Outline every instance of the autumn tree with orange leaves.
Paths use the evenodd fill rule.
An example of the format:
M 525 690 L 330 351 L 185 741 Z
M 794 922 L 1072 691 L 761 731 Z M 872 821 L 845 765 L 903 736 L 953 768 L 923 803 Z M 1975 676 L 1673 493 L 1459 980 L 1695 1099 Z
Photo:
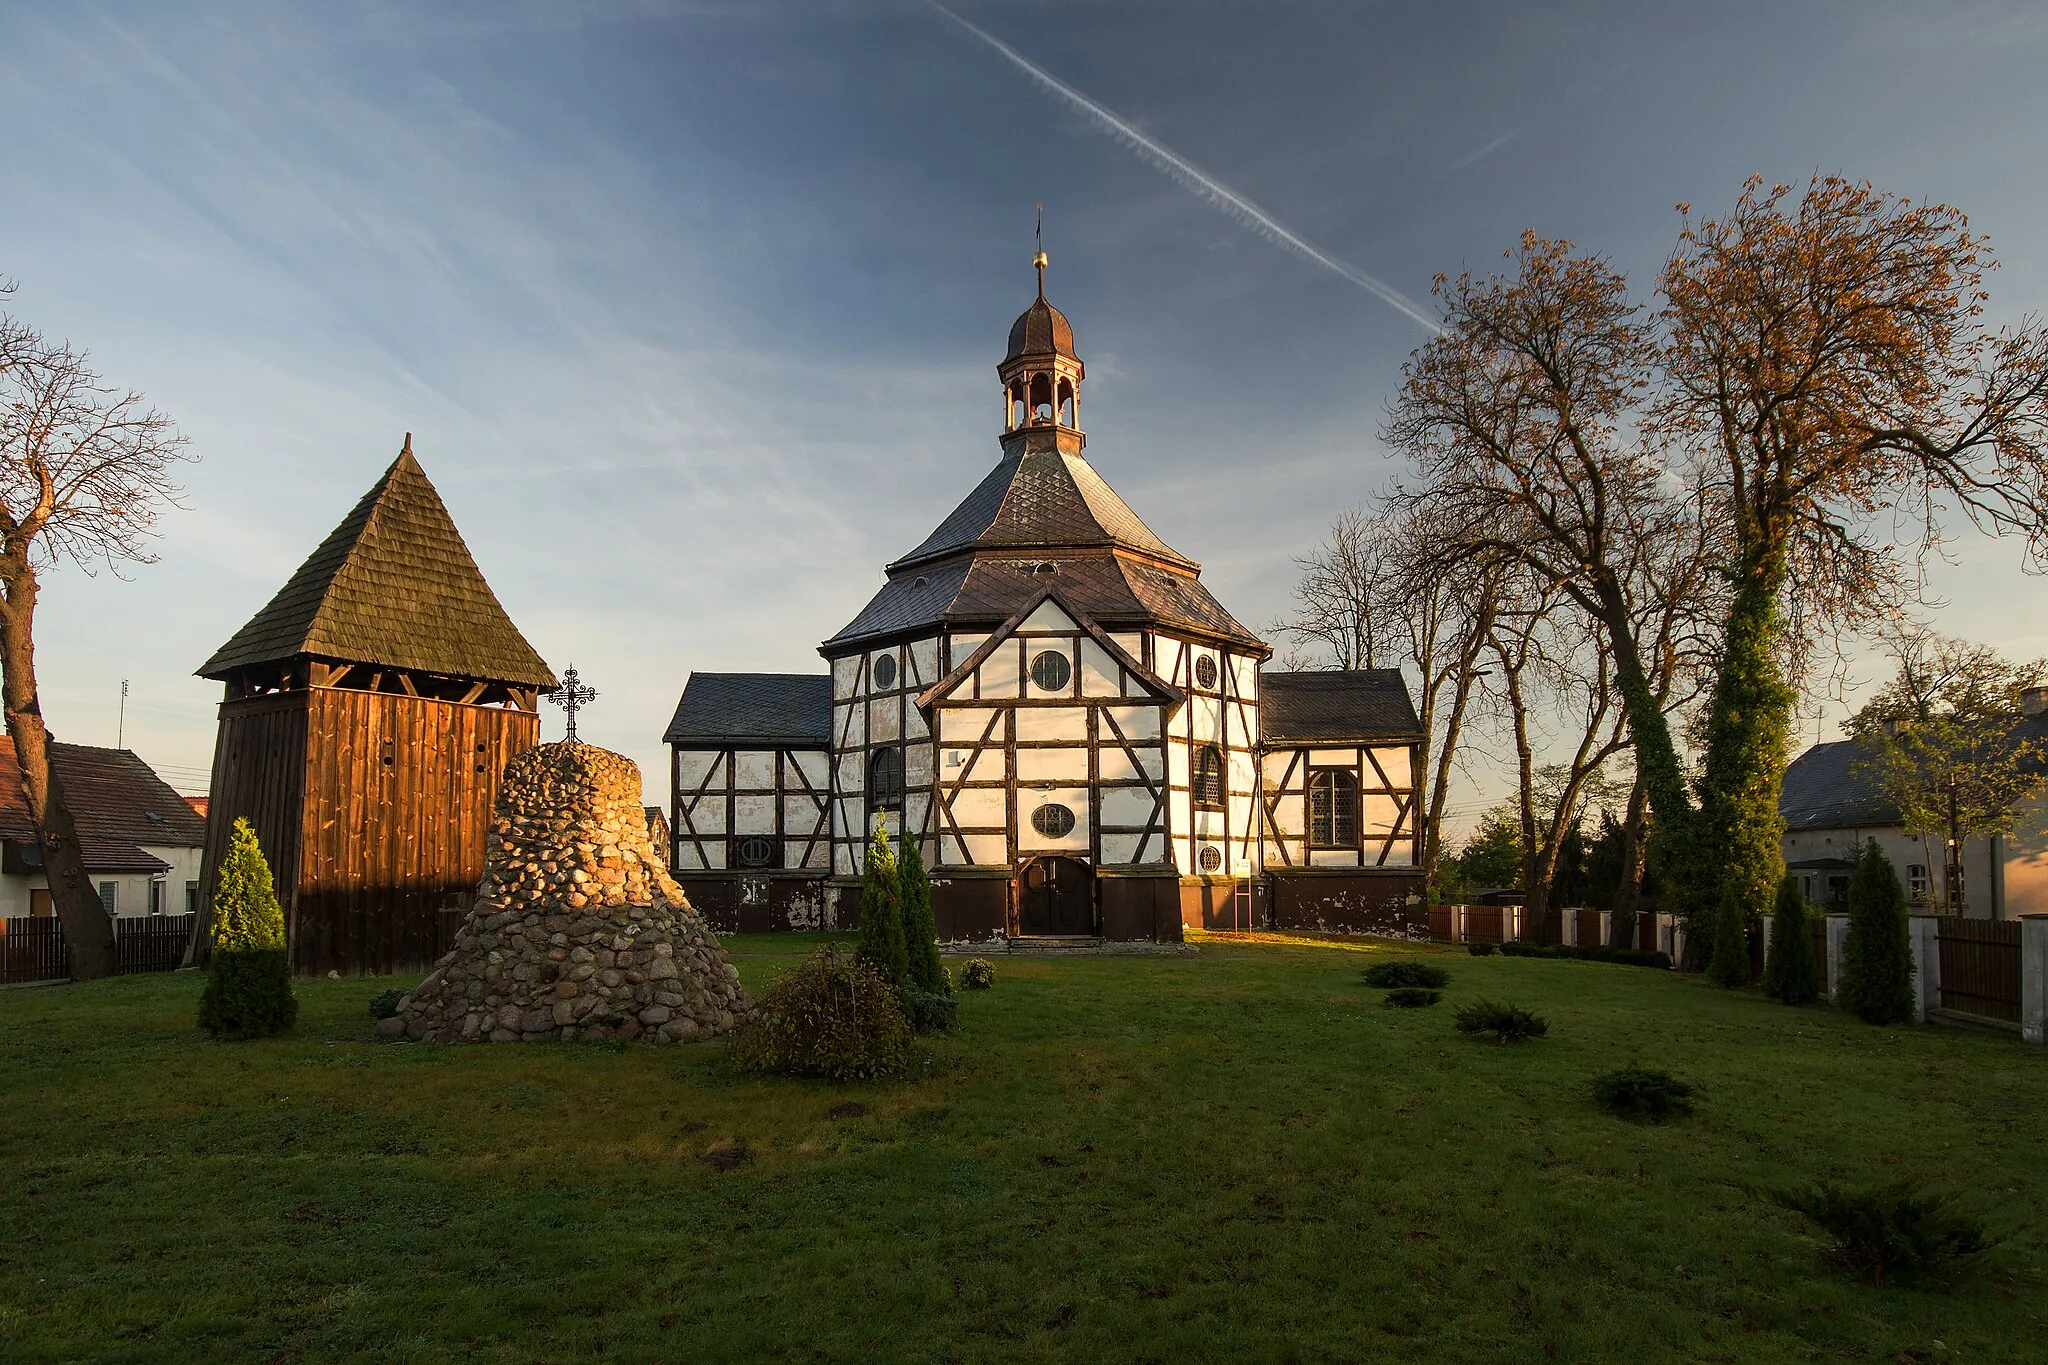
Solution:
M 1999 331 L 1982 323 L 1991 251 L 1953 207 L 1918 204 L 1839 177 L 1817 177 L 1802 192 L 1752 179 L 1726 217 L 1686 222 L 1659 279 L 1662 308 L 1640 315 L 1617 272 L 1563 244 L 1526 236 L 1512 276 L 1439 283 L 1447 331 L 1416 354 L 1390 420 L 1390 436 L 1416 456 L 1424 479 L 1411 495 L 1466 508 L 1464 553 L 1510 555 L 1548 575 L 1609 634 L 1661 853 L 1691 931 L 1689 952 L 1706 953 L 1721 890 L 1730 884 L 1751 919 L 1766 911 L 1782 874 L 1778 798 L 1788 754 L 1796 671 L 1811 640 L 1891 614 L 1918 588 L 1920 566 L 1955 518 L 2021 540 L 2028 569 L 2048 567 L 2048 334 L 2031 319 Z M 1633 556 L 1646 542 L 1698 554 L 1711 569 L 1714 612 L 1701 776 L 1688 783 L 1640 633 L 1621 603 Z

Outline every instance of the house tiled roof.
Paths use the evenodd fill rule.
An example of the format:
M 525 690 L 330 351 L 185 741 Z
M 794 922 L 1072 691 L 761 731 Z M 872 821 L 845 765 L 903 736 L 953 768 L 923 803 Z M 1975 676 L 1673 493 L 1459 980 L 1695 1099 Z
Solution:
M 1260 680 L 1260 730 L 1262 743 L 1312 742 L 1346 740 L 1413 740 L 1421 737 L 1421 724 L 1399 669 L 1262 672 Z
M 143 850 L 142 845 L 197 848 L 204 844 L 206 820 L 133 752 L 60 743 L 52 746 L 51 758 L 79 832 L 81 851 L 89 871 L 162 871 L 169 865 Z M 25 845 L 24 854 L 35 847 L 36 836 L 12 739 L 0 734 L 0 838 Z
M 761 746 L 823 747 L 831 738 L 831 677 L 824 675 L 760 673 L 692 673 L 688 678 L 673 719 L 664 736 L 664 743 L 705 746 Z
M 1903 818 L 1895 805 L 1883 795 L 1872 775 L 1857 770 L 1869 755 L 1854 739 L 1815 744 L 1790 763 L 1784 775 L 1779 807 L 1789 831 L 1898 825 Z
M 510 619 L 482 575 L 442 501 L 412 453 L 409 440 L 401 455 L 280 591 L 198 670 L 199 677 L 222 678 L 232 669 L 305 655 L 547 689 L 557 686 L 555 676 Z

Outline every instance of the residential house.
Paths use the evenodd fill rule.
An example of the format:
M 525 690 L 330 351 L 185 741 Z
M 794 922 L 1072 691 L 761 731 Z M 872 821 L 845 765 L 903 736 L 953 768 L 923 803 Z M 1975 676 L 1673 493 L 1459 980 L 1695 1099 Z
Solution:
M 120 916 L 185 913 L 197 904 L 206 819 L 132 751 L 58 743 L 52 746 L 52 761 L 76 822 L 87 871 L 110 913 Z M 12 739 L 0 735 L 0 918 L 50 915 L 53 907 Z

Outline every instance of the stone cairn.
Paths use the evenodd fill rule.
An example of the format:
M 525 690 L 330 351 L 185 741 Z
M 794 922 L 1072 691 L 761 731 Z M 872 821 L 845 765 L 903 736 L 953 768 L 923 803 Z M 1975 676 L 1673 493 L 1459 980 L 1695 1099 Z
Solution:
M 616 753 L 571 740 L 531 748 L 510 760 L 497 796 L 484 878 L 452 950 L 379 1027 L 381 1033 L 432 1042 L 638 1037 L 666 1043 L 705 1038 L 722 1032 L 753 1008 L 716 938 L 690 905 L 648 837 L 637 764 Z

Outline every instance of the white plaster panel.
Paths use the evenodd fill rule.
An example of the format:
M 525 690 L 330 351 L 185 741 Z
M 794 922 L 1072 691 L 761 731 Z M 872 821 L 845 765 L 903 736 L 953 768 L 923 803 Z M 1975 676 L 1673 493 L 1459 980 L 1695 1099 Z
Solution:
M 1143 826 L 1150 822 L 1156 810 L 1157 802 L 1155 797 L 1142 788 L 1103 788 L 1099 793 L 1101 822 L 1106 826 Z
M 1117 646 L 1134 659 L 1142 662 L 1144 646 L 1143 634 L 1135 632 L 1112 632 L 1109 637 Z
M 736 752 L 736 789 L 773 790 L 776 785 L 777 771 L 776 754 L 772 751 L 758 751 L 746 750 Z
M 1094 639 L 1083 637 L 1079 642 L 1079 669 L 1082 695 L 1093 697 L 1105 697 L 1121 695 L 1121 668 Z
M 1105 708 L 1106 713 L 1113 717 L 1124 738 L 1134 743 L 1143 740 L 1158 738 L 1161 732 L 1162 720 L 1162 708 L 1155 705 L 1142 706 L 1118 706 Z
M 903 817 L 906 829 L 920 833 L 927 828 L 931 799 L 927 793 L 911 792 L 906 794 Z
M 861 655 L 850 655 L 835 659 L 831 662 L 834 698 L 843 700 L 852 696 L 861 663 Z
M 685 841 L 675 851 L 672 857 L 672 869 L 676 871 L 701 870 L 705 865 L 693 842 Z
M 820 803 L 807 796 L 783 797 L 784 826 L 791 836 L 808 835 L 818 824 L 823 813 Z
M 1020 626 L 1020 630 L 1026 632 L 1071 632 L 1078 628 L 1077 624 L 1069 614 L 1063 610 L 1052 599 L 1039 604 Z
M 724 794 L 712 793 L 685 805 L 692 828 L 700 835 L 725 833 L 726 799 Z
M 1171 840 L 1172 860 L 1182 875 L 1190 875 L 1192 866 L 1190 855 L 1189 840 L 1184 836 L 1176 836 Z
M 930 728 L 924 711 L 913 704 L 904 708 L 905 738 L 920 739 L 930 736 Z
M 1233 702 L 1229 705 L 1227 743 L 1249 749 L 1256 746 L 1258 732 L 1258 717 L 1256 705 L 1242 702 Z
M 816 869 L 829 870 L 831 863 L 831 846 L 824 841 L 820 841 L 809 847 L 808 853 L 804 857 L 803 866 L 808 869 Z
M 864 707 L 853 706 L 835 706 L 834 713 L 833 738 L 836 745 L 841 742 L 848 746 L 857 746 L 865 744 Z
M 905 748 L 905 784 L 910 787 L 928 787 L 933 781 L 932 763 L 933 759 L 933 748 L 927 743 L 912 743 Z
M 899 710 L 900 703 L 896 697 L 892 696 L 868 703 L 869 741 L 879 743 L 891 742 L 900 738 Z
M 962 827 L 1002 827 L 1007 821 L 1006 792 L 1000 788 L 968 788 L 958 790 L 950 797 L 951 822 Z
M 1103 863 L 1111 865 L 1127 864 L 1135 861 L 1141 836 L 1132 834 L 1103 834 L 1101 838 L 1101 855 Z
M 1084 705 L 1020 708 L 1015 715 L 1016 737 L 1019 741 L 1063 741 L 1086 742 L 1088 710 Z
M 1277 787 L 1284 781 L 1298 751 L 1289 749 L 1267 751 L 1262 758 L 1264 779 L 1269 786 Z M 1300 770 L 1297 766 L 1295 770 L 1298 776 Z
M 794 757 L 798 768 L 814 789 L 822 789 L 828 784 L 829 756 L 823 751 L 806 750 L 795 753 Z
M 1353 768 L 1356 761 L 1355 751 L 1348 749 L 1316 749 L 1309 752 L 1309 763 L 1316 767 L 1330 767 Z
M 1020 643 L 1013 638 L 1003 641 L 983 663 L 978 671 L 979 695 L 984 698 L 1016 698 L 1020 693 Z
M 1408 788 L 1413 780 L 1411 765 L 1411 750 L 1406 746 L 1393 747 L 1376 747 L 1372 752 L 1390 783 L 1399 788 Z M 1366 776 L 1366 786 L 1378 786 L 1378 777 L 1368 768 Z
M 1259 665 L 1257 659 L 1251 656 L 1227 654 L 1229 674 L 1233 681 L 1233 691 L 1239 696 L 1257 698 L 1259 690 Z
M 677 784 L 683 790 L 694 790 L 701 785 L 714 764 L 723 756 L 715 751 L 677 751 Z
M 1089 794 L 1086 786 L 1019 794 L 1017 841 L 1020 850 L 1086 851 L 1090 845 Z M 1049 838 L 1039 833 L 1031 824 L 1031 815 L 1039 805 L 1057 803 L 1067 806 L 1074 813 L 1075 821 L 1072 831 L 1058 838 Z
M 1225 756 L 1227 789 L 1232 792 L 1249 792 L 1253 790 L 1257 779 L 1253 756 L 1245 750 L 1227 750 Z
M 970 862 L 965 842 L 959 836 L 947 834 L 940 838 L 940 865 L 964 865 Z
M 1016 758 L 1018 780 L 1022 783 L 1053 781 L 1086 782 L 1088 778 L 1088 750 L 1084 748 L 1059 748 L 1055 749 L 1019 749 Z
M 847 752 L 839 754 L 837 787 L 840 792 L 857 793 L 864 791 L 864 774 L 861 754 L 857 752 Z
M 1008 861 L 1008 849 L 1005 836 L 1001 834 L 978 834 L 967 836 L 966 840 L 968 856 L 971 864 L 979 866 L 1005 866 Z
M 1360 865 L 1359 856 L 1354 850 L 1315 849 L 1308 852 L 1309 866 L 1339 866 L 1348 867 Z
M 1137 762 L 1133 762 L 1131 752 L 1112 742 L 1100 747 L 1098 759 L 1098 775 L 1101 780 L 1109 782 L 1138 780 L 1142 777 L 1155 783 L 1159 781 L 1164 764 L 1160 749 L 1156 745 L 1136 748 Z
M 706 848 L 705 869 L 710 870 L 723 870 L 727 867 L 725 843 L 721 840 L 716 842 L 707 842 Z
M 1393 830 L 1395 822 L 1399 816 L 1400 808 L 1397 798 L 1387 795 L 1366 793 L 1361 796 L 1361 818 L 1364 830 L 1369 834 L 1383 837 Z
M 941 675 L 938 664 L 938 640 L 934 637 L 911 642 L 908 648 L 912 677 L 912 685 L 920 689 L 928 687 L 937 681 Z
M 1282 836 L 1293 839 L 1303 838 L 1306 834 L 1305 813 L 1305 801 L 1300 795 L 1282 795 L 1272 806 L 1272 823 Z
M 1213 742 L 1221 738 L 1220 705 L 1218 699 L 1212 695 L 1195 694 L 1189 697 L 1184 713 L 1192 735 L 1196 740 Z
M 950 636 L 951 659 L 953 666 L 957 667 L 976 652 L 989 639 L 986 633 L 975 634 L 957 633 Z
M 776 800 L 773 796 L 739 796 L 734 799 L 734 826 L 732 833 L 737 835 L 760 834 L 773 834 L 775 830 L 775 812 Z
M 994 711 L 989 708 L 971 707 L 939 707 L 938 712 L 938 730 L 942 741 L 950 743 L 972 743 L 980 740 Z M 1002 730 L 999 724 L 991 737 L 996 740 L 1002 740 Z
M 943 776 L 956 781 L 1005 781 L 1009 774 L 1009 750 L 1005 747 L 989 747 L 978 750 L 958 751 L 967 754 L 964 767 L 944 769 Z
M 1184 788 L 1190 784 L 1190 748 L 1183 742 L 1169 740 L 1166 745 L 1169 779 L 1173 785 Z

